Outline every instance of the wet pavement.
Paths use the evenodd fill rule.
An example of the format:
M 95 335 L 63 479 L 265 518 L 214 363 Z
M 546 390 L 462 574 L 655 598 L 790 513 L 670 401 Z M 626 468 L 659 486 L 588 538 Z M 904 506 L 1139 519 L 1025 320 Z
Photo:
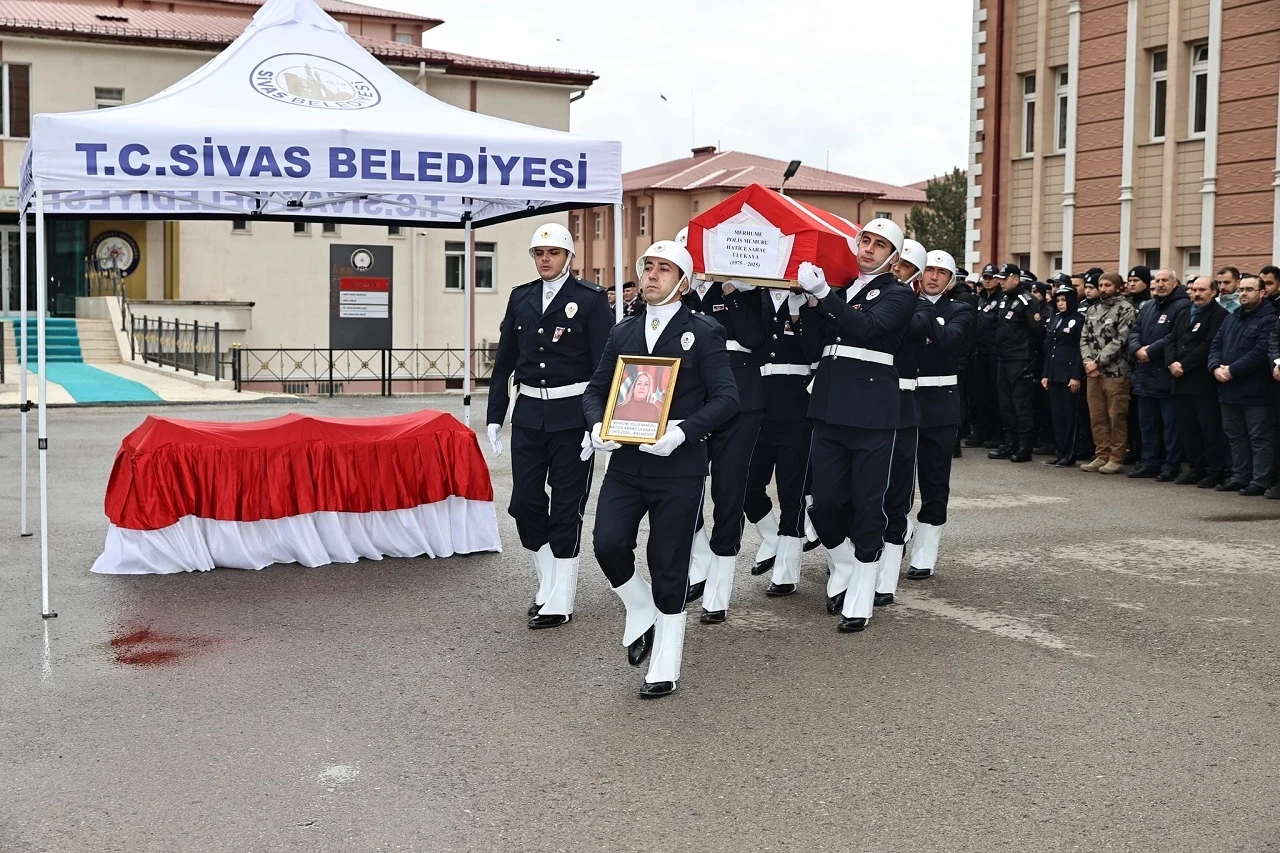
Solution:
M 102 500 L 115 449 L 146 409 L 65 409 L 49 414 L 53 621 L 39 618 L 38 542 L 18 537 L 16 411 L 0 432 L 0 663 L 0 851 L 763 850 L 814 851 L 1280 851 L 1280 502 L 967 456 L 957 461 L 939 576 L 914 583 L 860 635 L 840 635 L 823 607 L 821 551 L 807 555 L 801 593 L 774 601 L 746 570 L 757 539 L 749 528 L 728 623 L 688 626 L 683 678 L 676 696 L 643 704 L 635 695 L 644 673 L 626 666 L 620 607 L 591 558 L 584 559 L 575 621 L 561 629 L 530 633 L 523 617 L 535 584 L 509 518 L 498 512 L 507 552 L 444 560 L 389 560 L 311 569 L 293 566 L 172 576 L 106 577 L 89 573 L 106 535 Z M 163 409 L 165 415 L 207 420 L 265 419 L 298 407 L 317 414 L 369 416 L 429 407 L 461 411 L 458 396 Z M 500 508 L 509 496 L 509 455 L 494 465 Z M 36 525 L 32 438 L 32 528 Z

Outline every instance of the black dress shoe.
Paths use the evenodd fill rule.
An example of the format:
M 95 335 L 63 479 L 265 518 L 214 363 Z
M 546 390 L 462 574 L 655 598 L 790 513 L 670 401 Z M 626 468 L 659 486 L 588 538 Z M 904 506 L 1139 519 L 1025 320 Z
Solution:
M 1216 488 L 1224 482 L 1224 476 L 1221 474 L 1209 474 L 1196 483 L 1197 488 L 1204 489 Z
M 727 617 L 726 610 L 711 611 L 703 610 L 699 621 L 705 624 L 716 624 L 725 622 Z
M 814 540 L 806 540 L 805 544 L 801 547 L 803 552 L 807 553 L 817 548 L 822 544 L 819 538 Z
M 1067 457 L 1055 463 L 1055 467 L 1066 468 L 1073 468 L 1075 465 L 1077 460 L 1071 457 Z
M 651 626 L 644 634 L 629 645 L 627 649 L 628 663 L 632 666 L 639 666 L 648 658 L 654 641 L 656 626 Z
M 925 579 L 933 575 L 933 569 L 924 569 L 913 567 L 909 567 L 906 576 L 908 579 L 917 580 Z
M 1158 477 L 1160 473 L 1159 468 L 1149 467 L 1139 467 L 1127 473 L 1127 477 L 1133 479 L 1150 479 Z
M 540 614 L 529 619 L 528 627 L 534 630 L 558 627 L 567 624 L 571 621 L 571 615 L 542 615 Z
M 988 459 L 998 460 L 1005 459 L 1009 459 L 1013 454 L 1013 450 L 1010 448 L 1002 446 L 987 454 Z
M 701 581 L 690 585 L 687 600 L 689 602 L 694 602 L 701 598 L 704 592 L 705 585 L 705 581 Z
M 756 563 L 750 571 L 751 575 L 756 576 L 762 575 L 770 570 L 775 563 L 776 557 L 771 557 L 757 563 Z
M 766 595 L 770 597 L 783 597 L 791 595 L 795 593 L 797 588 L 797 584 L 787 583 L 781 584 L 775 583 L 771 583 L 766 591 Z
M 1203 472 L 1189 470 L 1179 475 L 1174 481 L 1175 485 L 1194 485 L 1201 481 L 1204 477 Z
M 1021 450 L 1009 456 L 1009 461 L 1016 463 L 1021 463 L 1030 462 L 1032 459 L 1032 451 L 1028 450 Z
M 838 625 L 838 631 L 846 633 L 860 632 L 866 628 L 868 620 L 864 618 L 856 618 L 842 617 Z
M 658 698 L 669 695 L 675 692 L 677 688 L 677 682 L 665 681 L 664 682 L 644 683 L 639 693 L 640 698 L 645 699 L 649 699 Z
M 1045 466 L 1064 467 L 1061 465 L 1062 461 L 1062 457 L 1056 457 L 1049 460 L 1042 461 Z
M 1166 469 L 1161 471 L 1155 479 L 1158 482 L 1164 483 L 1169 482 L 1175 482 L 1180 476 L 1178 472 L 1170 469 Z
M 1252 497 L 1264 495 L 1267 490 L 1260 486 L 1250 484 L 1240 489 L 1238 494 L 1242 496 Z
M 894 602 L 894 593 L 884 593 L 876 592 L 874 595 L 873 606 L 878 607 L 886 606 Z
M 539 613 L 541 605 L 540 606 L 535 600 L 530 606 L 526 615 L 531 619 L 537 616 Z
M 1218 485 L 1215 487 L 1215 491 L 1222 492 L 1237 492 L 1246 487 L 1249 484 L 1230 481 Z
M 842 608 L 846 593 L 842 592 L 834 596 L 827 597 L 827 612 L 830 614 L 838 613 Z

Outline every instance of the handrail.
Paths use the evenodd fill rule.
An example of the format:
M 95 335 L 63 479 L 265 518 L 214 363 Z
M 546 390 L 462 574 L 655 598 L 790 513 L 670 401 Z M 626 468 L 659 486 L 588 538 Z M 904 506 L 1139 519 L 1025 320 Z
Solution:
M 344 350 L 313 347 L 258 349 L 232 345 L 231 376 L 238 392 L 247 383 L 272 383 L 315 384 L 320 395 L 334 396 L 345 383 L 379 382 L 380 396 L 392 396 L 392 382 L 461 382 L 470 362 L 472 379 L 479 382 L 488 381 L 492 368 L 492 348 L 472 348 L 470 360 L 462 348 L 355 349 Z

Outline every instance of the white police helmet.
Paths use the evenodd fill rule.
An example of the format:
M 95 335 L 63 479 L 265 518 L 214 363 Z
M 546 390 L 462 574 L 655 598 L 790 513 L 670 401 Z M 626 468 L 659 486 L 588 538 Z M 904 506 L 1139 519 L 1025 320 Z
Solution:
M 904 243 L 904 235 L 900 227 L 890 219 L 878 218 L 872 220 L 864 225 L 860 231 L 864 232 L 879 235 L 891 243 L 895 251 L 901 253 Z
M 676 235 L 674 240 L 680 247 L 687 247 L 688 230 L 688 226 L 684 226 Z
M 911 264 L 916 268 L 916 272 L 903 284 L 910 284 L 917 280 L 922 273 L 927 262 L 927 253 L 923 245 L 913 239 L 904 239 L 900 255 L 900 259 Z
M 693 272 L 693 260 L 686 248 L 673 240 L 657 241 L 636 259 L 636 272 L 638 277 L 643 276 L 644 272 L 644 262 L 646 258 L 660 258 L 675 264 L 682 272 L 685 278 L 692 280 Z
M 950 273 L 952 280 L 954 280 L 957 274 L 957 269 L 953 256 L 946 252 L 941 250 L 933 250 L 928 253 L 925 266 L 943 269 Z
M 529 252 L 531 256 L 535 248 L 560 248 L 565 250 L 570 256 L 575 255 L 573 237 L 566 227 L 558 223 L 551 222 L 541 225 L 535 230 L 530 243 Z

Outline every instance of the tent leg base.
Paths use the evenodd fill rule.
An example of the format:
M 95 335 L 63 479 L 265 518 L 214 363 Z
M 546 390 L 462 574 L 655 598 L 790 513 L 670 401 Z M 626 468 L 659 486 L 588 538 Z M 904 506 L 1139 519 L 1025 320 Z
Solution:
M 57 618 L 58 614 L 52 611 L 48 613 L 42 613 L 41 615 L 42 619 L 48 620 L 49 619 Z
M 27 532 L 29 533 L 22 533 L 20 534 L 20 538 L 29 538 L 33 536 L 35 534 Z

